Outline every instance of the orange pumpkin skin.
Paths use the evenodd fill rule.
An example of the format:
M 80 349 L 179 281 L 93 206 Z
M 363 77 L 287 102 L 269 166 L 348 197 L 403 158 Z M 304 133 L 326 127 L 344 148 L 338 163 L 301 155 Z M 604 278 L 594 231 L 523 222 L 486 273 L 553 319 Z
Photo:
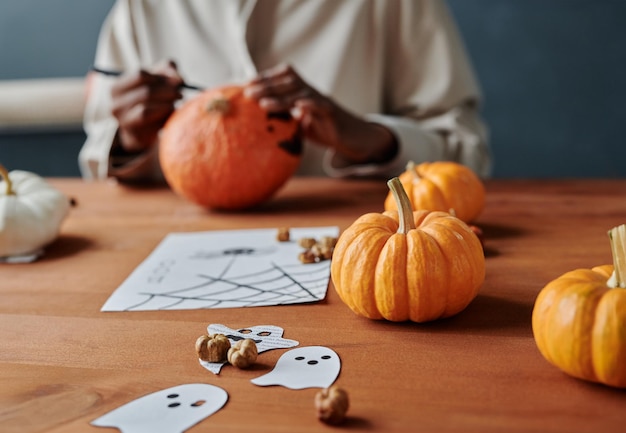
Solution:
M 476 297 L 485 277 L 485 261 L 482 247 L 477 237 L 466 224 L 459 219 L 445 212 L 431 212 L 422 210 L 411 213 L 416 227 L 405 234 L 398 233 L 399 216 L 397 211 L 364 214 L 341 234 L 335 247 L 331 264 L 331 276 L 336 291 L 344 303 L 356 314 L 372 319 L 385 319 L 391 321 L 401 321 L 426 322 L 455 315 L 463 310 Z
M 610 288 L 606 284 L 613 271 L 613 265 L 605 265 L 589 269 L 579 269 L 566 273 L 547 284 L 540 292 L 535 302 L 532 315 L 532 327 L 535 341 L 541 354 L 551 363 L 569 375 L 585 380 L 620 388 L 626 388 L 626 289 Z
M 297 122 L 289 117 L 270 115 L 260 107 L 256 101 L 245 97 L 240 86 L 227 86 L 205 91 L 187 102 L 172 114 L 161 131 L 159 151 L 159 159 L 165 179 L 174 191 L 189 200 L 207 208 L 230 210 L 241 210 L 257 205 L 267 200 L 294 174 L 300 162 L 302 146 L 299 136 Z
M 441 162 L 427 162 L 414 166 L 410 163 L 406 170 L 398 177 L 411 201 L 414 210 L 444 211 L 449 212 L 452 208 L 456 217 L 466 222 L 474 221 L 481 213 L 485 205 L 485 190 L 483 182 L 471 169 L 463 165 L 453 162 L 439 161 Z M 397 206 L 392 195 L 388 194 L 384 204 L 384 210 L 396 210 Z

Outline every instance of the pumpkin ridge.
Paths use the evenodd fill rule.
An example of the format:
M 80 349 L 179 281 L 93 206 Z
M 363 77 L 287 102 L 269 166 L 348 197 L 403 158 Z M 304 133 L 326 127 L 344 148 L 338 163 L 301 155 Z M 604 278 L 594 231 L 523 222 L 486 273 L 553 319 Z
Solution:
M 377 256 L 384 247 L 390 236 L 386 233 L 372 231 L 373 233 L 362 233 L 367 234 L 375 238 L 368 237 L 362 240 L 358 238 L 351 244 L 349 251 L 353 250 L 358 257 L 357 261 L 349 260 L 350 266 L 344 269 L 342 276 L 346 276 L 346 282 L 343 277 L 341 286 L 348 291 L 353 309 L 358 313 L 366 317 L 377 319 L 383 318 L 383 314 L 378 307 L 376 297 L 376 269 L 377 261 L 371 258 Z M 354 287 L 354 281 L 357 281 L 362 287 Z M 361 248 L 364 243 L 365 247 Z
M 425 177 L 420 180 L 419 184 L 414 185 L 413 192 L 412 201 L 415 209 L 424 209 L 434 211 L 449 211 L 450 205 L 448 201 L 439 186 L 435 183 L 431 177 Z
M 386 241 L 377 255 L 375 270 L 374 287 L 374 296 L 377 309 L 384 318 L 391 321 L 406 321 L 409 317 L 408 306 L 407 279 L 407 241 L 405 233 L 393 233 Z
M 368 279 L 368 275 L 373 275 L 373 264 L 367 262 L 369 257 L 368 252 L 382 248 L 377 246 L 377 242 L 385 242 L 390 233 L 386 233 L 379 230 L 355 230 L 351 227 L 343 232 L 338 241 L 331 262 L 331 275 L 335 289 L 341 298 L 355 313 L 372 318 L 381 318 L 379 312 L 373 307 L 374 303 L 373 296 L 369 296 L 370 291 L 373 295 L 373 277 Z M 366 294 L 362 296 L 363 289 L 354 285 L 353 281 L 361 282 L 364 278 L 366 282 L 363 286 L 369 288 L 365 290 Z M 367 307 L 361 308 L 363 300 L 367 301 Z M 351 269 L 352 263 L 360 263 L 355 268 Z M 365 275 L 363 279 L 358 277 L 361 273 Z
M 411 306 L 409 316 L 412 321 L 423 322 L 436 319 L 443 316 L 446 304 L 446 293 L 448 289 L 445 284 L 448 275 L 441 271 L 445 266 L 445 257 L 440 247 L 434 238 L 428 233 L 422 230 L 414 230 L 407 237 L 409 251 L 415 252 L 407 259 L 407 268 L 415 271 L 407 275 L 407 286 L 409 290 L 409 302 Z M 423 257 L 429 257 L 428 263 L 423 262 Z
M 455 289 L 450 285 L 450 268 L 448 258 L 442 246 L 436 233 L 427 226 L 422 228 L 424 235 L 429 237 L 433 244 L 436 248 L 442 261 L 447 266 L 442 266 L 443 271 L 442 271 L 436 275 L 440 276 L 439 281 L 440 292 L 442 295 L 443 303 L 443 310 L 434 317 L 432 318 L 439 318 L 446 317 L 446 312 L 449 306 L 451 290 Z
M 467 243 L 463 238 L 459 239 L 456 231 L 445 224 L 443 224 L 438 221 L 434 221 L 428 226 L 424 227 L 424 231 L 431 234 L 437 241 L 445 258 L 449 265 L 448 280 L 448 289 L 446 293 L 446 309 L 441 317 L 448 317 L 462 311 L 474 298 L 478 292 L 482 281 L 479 275 L 484 275 L 484 262 L 479 273 L 474 272 L 473 264 L 469 257 L 472 255 L 468 247 Z M 447 244 L 454 243 L 454 248 L 443 248 L 441 244 Z M 469 280 L 470 284 L 468 289 L 463 282 Z M 465 292 L 459 292 L 459 288 L 466 288 Z M 436 226 L 440 230 L 435 230 Z
M 595 382 L 597 379 L 591 356 L 592 340 L 589 336 L 589 332 L 593 323 L 596 307 L 601 296 L 595 291 L 595 287 L 591 287 L 584 281 L 563 285 L 560 280 L 556 280 L 550 288 L 555 292 L 557 302 L 553 302 L 542 317 L 542 327 L 546 337 L 544 349 L 549 360 L 555 365 L 560 366 L 571 375 L 580 378 L 592 378 Z M 554 341 L 559 344 L 550 343 Z
M 591 351 L 594 371 L 598 381 L 617 387 L 626 387 L 626 371 L 623 367 L 626 363 L 626 347 L 620 343 L 626 341 L 626 317 L 624 313 L 626 309 L 626 291 L 616 290 L 608 290 L 600 299 L 596 307 L 592 333 L 592 346 Z

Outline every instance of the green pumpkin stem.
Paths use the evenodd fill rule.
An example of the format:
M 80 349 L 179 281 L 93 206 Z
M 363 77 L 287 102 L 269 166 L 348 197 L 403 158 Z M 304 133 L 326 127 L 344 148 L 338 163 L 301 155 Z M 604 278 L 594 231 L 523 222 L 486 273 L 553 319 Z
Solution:
M 7 196 L 11 195 L 15 195 L 15 192 L 14 192 L 12 183 L 9 176 L 8 170 L 1 164 L 0 165 L 0 177 L 4 179 L 6 183 L 6 186 L 5 193 Z
M 405 169 L 412 174 L 413 178 L 413 182 L 416 183 L 420 181 L 421 177 L 419 173 L 418 173 L 416 169 L 416 165 L 413 161 L 409 161 L 407 164 Z
M 386 182 L 393 195 L 398 208 L 399 218 L 399 227 L 396 233 L 406 234 L 411 230 L 416 228 L 414 219 L 413 218 L 413 209 L 409 198 L 401 182 L 397 176 Z
M 206 111 L 211 112 L 213 111 L 222 114 L 227 114 L 230 110 L 230 101 L 224 97 L 217 97 L 211 100 L 210 100 L 206 107 Z
M 612 228 L 608 233 L 610 241 L 614 267 L 614 271 L 607 284 L 612 288 L 626 288 L 626 224 L 622 224 L 622 225 Z

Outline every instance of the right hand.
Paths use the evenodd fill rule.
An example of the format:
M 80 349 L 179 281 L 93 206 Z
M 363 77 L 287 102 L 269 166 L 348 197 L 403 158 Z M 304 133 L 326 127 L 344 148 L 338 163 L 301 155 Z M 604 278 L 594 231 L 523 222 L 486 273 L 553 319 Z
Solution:
M 155 67 L 152 71 L 140 70 L 135 73 L 124 74 L 117 79 L 112 88 L 112 113 L 118 122 L 119 126 L 116 145 L 120 147 L 126 153 L 141 153 L 156 144 L 158 133 L 175 108 L 173 104 L 183 96 L 180 89 L 183 81 L 178 72 L 174 62 L 170 61 L 162 65 Z

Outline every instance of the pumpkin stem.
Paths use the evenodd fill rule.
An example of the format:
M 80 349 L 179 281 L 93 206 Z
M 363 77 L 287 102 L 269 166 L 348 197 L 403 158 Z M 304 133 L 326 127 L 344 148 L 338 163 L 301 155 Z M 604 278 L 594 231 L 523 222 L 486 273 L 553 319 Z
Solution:
M 608 286 L 612 288 L 626 288 L 626 283 L 625 279 L 626 275 L 626 223 L 612 229 L 608 233 L 610 241 L 614 267 L 614 271 L 607 283 Z
M 398 209 L 399 217 L 399 227 L 396 233 L 406 234 L 411 230 L 416 228 L 414 219 L 413 218 L 413 209 L 409 198 L 401 182 L 397 176 L 386 182 L 393 195 Z
M 6 188 L 5 193 L 7 196 L 11 195 L 15 195 L 15 192 L 14 192 L 12 183 L 10 179 L 9 174 L 6 168 L 1 164 L 0 165 L 0 177 L 1 177 L 5 180 L 6 184 Z
M 221 114 L 226 114 L 230 109 L 230 104 L 229 100 L 223 97 L 217 97 L 214 99 L 210 100 L 206 107 L 206 111 L 215 111 Z
M 406 171 L 410 172 L 412 174 L 413 178 L 413 182 L 416 183 L 420 181 L 421 180 L 421 176 L 419 174 L 416 169 L 416 165 L 413 161 L 409 161 L 406 166 Z

